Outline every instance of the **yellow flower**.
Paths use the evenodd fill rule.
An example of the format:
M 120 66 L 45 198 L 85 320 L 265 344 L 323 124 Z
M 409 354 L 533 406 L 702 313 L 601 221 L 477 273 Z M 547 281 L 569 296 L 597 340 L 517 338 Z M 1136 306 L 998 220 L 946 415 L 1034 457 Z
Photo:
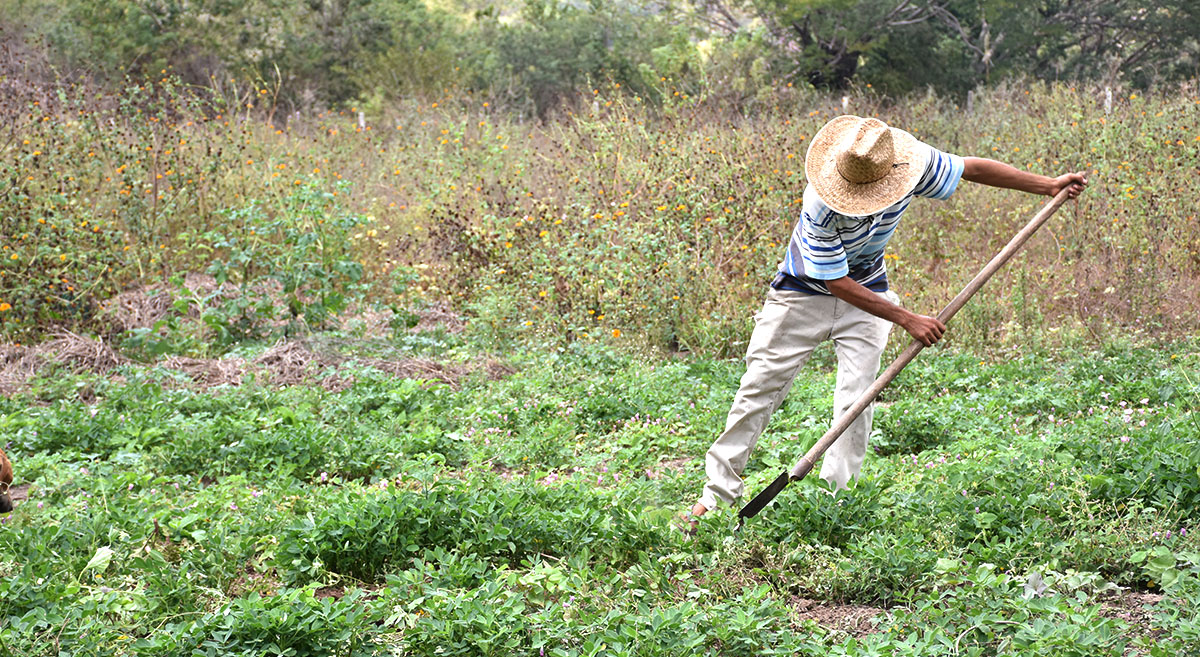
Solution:
M 0 312 L 6 312 L 11 310 L 11 306 L 9 303 L 5 302 L 0 302 Z

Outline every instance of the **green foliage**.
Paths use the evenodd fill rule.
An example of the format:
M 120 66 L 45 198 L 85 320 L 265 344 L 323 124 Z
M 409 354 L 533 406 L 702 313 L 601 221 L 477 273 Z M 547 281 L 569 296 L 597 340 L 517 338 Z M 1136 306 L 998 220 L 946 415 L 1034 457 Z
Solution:
M 318 657 L 358 657 L 382 654 L 382 648 L 373 639 L 374 632 L 369 624 L 372 616 L 363 605 L 363 595 L 357 590 L 340 599 L 314 597 L 314 589 L 295 589 L 265 598 L 256 593 L 233 601 L 195 621 L 173 624 L 152 638 L 136 642 L 134 646 L 142 655 L 245 655 L 278 654 Z
M 189 84 L 216 87 L 238 108 L 251 101 L 279 120 L 297 110 L 343 105 L 377 113 L 401 97 L 442 98 L 450 87 L 468 88 L 511 110 L 544 118 L 554 109 L 577 107 L 602 80 L 611 80 L 650 100 L 674 99 L 668 81 L 695 96 L 714 96 L 741 109 L 759 107 L 761 87 L 783 81 L 841 91 L 868 83 L 895 95 L 930 88 L 961 98 L 978 86 L 1014 79 L 1096 81 L 1145 89 L 1194 77 L 1200 53 L 1200 14 L 1189 0 L 1150 3 L 1143 0 L 1085 4 L 970 0 L 905 2 L 826 0 L 759 0 L 660 6 L 643 0 L 564 3 L 557 0 L 523 0 L 484 6 L 461 2 L 433 4 L 416 0 L 338 0 L 298 3 L 269 0 L 242 3 L 165 1 L 5 0 L 4 15 L 46 42 L 54 62 L 107 79 L 126 71 L 141 75 L 173 71 Z
M 319 329 L 346 307 L 364 273 L 352 250 L 351 232 L 367 221 L 361 216 L 343 213 L 335 201 L 336 193 L 322 192 L 317 184 L 302 185 L 269 213 L 258 201 L 226 213 L 225 220 L 202 237 L 214 250 L 209 270 L 219 287 L 205 299 L 183 296 L 176 310 L 187 313 L 193 301 L 200 307 L 194 309 L 213 334 L 218 345 L 225 345 L 249 339 L 269 337 L 280 332 L 279 323 L 285 336 L 296 331 L 299 326 Z M 176 279 L 176 288 L 183 288 L 183 280 Z M 236 289 L 227 292 L 226 283 Z
M 302 520 L 281 537 L 278 551 L 281 570 L 299 582 L 329 572 L 368 581 L 375 579 L 409 555 L 427 549 L 453 550 L 459 554 L 502 560 L 514 564 L 538 554 L 556 556 L 585 550 L 612 563 L 627 562 L 662 536 L 615 503 L 610 510 L 598 510 L 600 499 L 576 488 L 502 486 L 498 491 L 478 482 L 467 492 L 421 482 L 421 491 L 378 494 L 377 490 L 346 490 L 323 504 L 320 512 Z
M 498 99 L 512 107 L 531 110 L 543 120 L 551 110 L 573 102 L 577 93 L 594 81 L 611 80 L 625 85 L 636 93 L 647 94 L 658 79 L 644 80 L 653 62 L 686 72 L 686 64 L 673 62 L 664 50 L 652 50 L 653 46 L 663 42 L 662 49 L 682 45 L 668 33 L 654 17 L 638 10 L 637 5 L 599 0 L 580 6 L 555 0 L 526 0 L 519 22 L 502 23 L 492 14 L 482 26 L 483 36 L 489 46 L 474 66 L 473 87 L 494 89 Z M 522 106 L 532 102 L 532 109 Z
M 128 366 L 118 382 L 89 376 L 53 377 L 25 395 L 0 399 L 0 430 L 29 496 L 0 524 L 0 641 L 15 654 L 138 652 L 146 654 L 246 654 L 290 650 L 295 654 L 375 655 L 389 650 L 477 655 L 508 653 L 655 655 L 730 654 L 868 655 L 1185 654 L 1196 645 L 1195 607 L 1200 575 L 1194 512 L 1200 489 L 1195 443 L 1196 345 L 1186 344 L 995 361 L 945 349 L 924 354 L 890 391 L 893 429 L 902 431 L 921 401 L 943 416 L 941 440 L 867 458 L 863 477 L 835 496 L 814 479 L 795 484 L 734 537 L 727 508 L 704 517 L 698 537 L 686 541 L 668 528 L 670 519 L 703 485 L 700 456 L 718 429 L 742 368 L 731 361 L 638 359 L 596 346 L 517 354 L 522 368 L 504 380 L 465 379 L 459 389 L 374 375 L 338 392 L 299 386 L 276 390 L 253 385 L 202 391 L 164 388 L 157 369 Z M 829 421 L 833 362 L 818 358 L 764 436 L 745 473 L 751 493 L 788 466 Z M 797 621 L 799 599 L 873 606 L 856 636 L 810 620 Z M 1135 605 L 1117 586 L 1143 595 L 1149 624 L 1124 621 L 1117 603 Z M 445 358 L 464 346 L 413 339 L 411 349 Z M 84 388 L 96 396 L 91 406 L 77 401 Z

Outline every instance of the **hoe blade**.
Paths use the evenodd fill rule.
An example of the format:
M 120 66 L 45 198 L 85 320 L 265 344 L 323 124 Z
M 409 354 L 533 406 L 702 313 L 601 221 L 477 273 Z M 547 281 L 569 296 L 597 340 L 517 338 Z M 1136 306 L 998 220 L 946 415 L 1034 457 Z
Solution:
M 738 517 L 739 517 L 738 524 L 739 528 L 744 524 L 745 520 L 754 517 L 790 483 L 790 474 L 786 471 L 781 474 L 765 489 L 739 510 Z

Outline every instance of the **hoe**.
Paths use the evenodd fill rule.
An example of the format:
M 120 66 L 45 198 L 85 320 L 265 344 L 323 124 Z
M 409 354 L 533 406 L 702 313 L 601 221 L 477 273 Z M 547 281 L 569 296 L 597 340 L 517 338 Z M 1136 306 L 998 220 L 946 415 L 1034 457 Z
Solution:
M 801 480 L 807 475 L 829 447 L 839 438 L 846 429 L 876 398 L 881 391 L 920 353 L 924 345 L 914 340 L 855 402 L 808 451 L 792 469 L 781 474 L 765 489 L 752 499 L 739 511 L 736 531 L 741 529 L 747 519 L 754 517 L 791 482 Z M 1001 268 L 1068 198 L 1070 187 L 1066 187 L 1047 203 L 937 316 L 945 325 L 987 281 L 995 272 Z

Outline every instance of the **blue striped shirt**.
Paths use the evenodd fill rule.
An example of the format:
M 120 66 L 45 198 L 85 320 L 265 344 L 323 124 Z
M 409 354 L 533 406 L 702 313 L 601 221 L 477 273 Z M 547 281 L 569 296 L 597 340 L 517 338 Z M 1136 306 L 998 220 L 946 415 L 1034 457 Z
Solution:
M 963 159 L 959 156 L 942 152 L 926 144 L 921 144 L 930 151 L 924 174 L 910 193 L 894 204 L 875 214 L 859 217 L 845 216 L 834 212 L 820 200 L 812 186 L 808 185 L 803 194 L 801 217 L 794 228 L 788 249 L 771 286 L 778 289 L 795 290 L 811 294 L 830 294 L 825 282 L 847 276 L 876 293 L 887 291 L 888 283 L 883 254 L 887 243 L 912 199 L 917 196 L 938 199 L 947 199 L 954 193 L 963 171 Z

